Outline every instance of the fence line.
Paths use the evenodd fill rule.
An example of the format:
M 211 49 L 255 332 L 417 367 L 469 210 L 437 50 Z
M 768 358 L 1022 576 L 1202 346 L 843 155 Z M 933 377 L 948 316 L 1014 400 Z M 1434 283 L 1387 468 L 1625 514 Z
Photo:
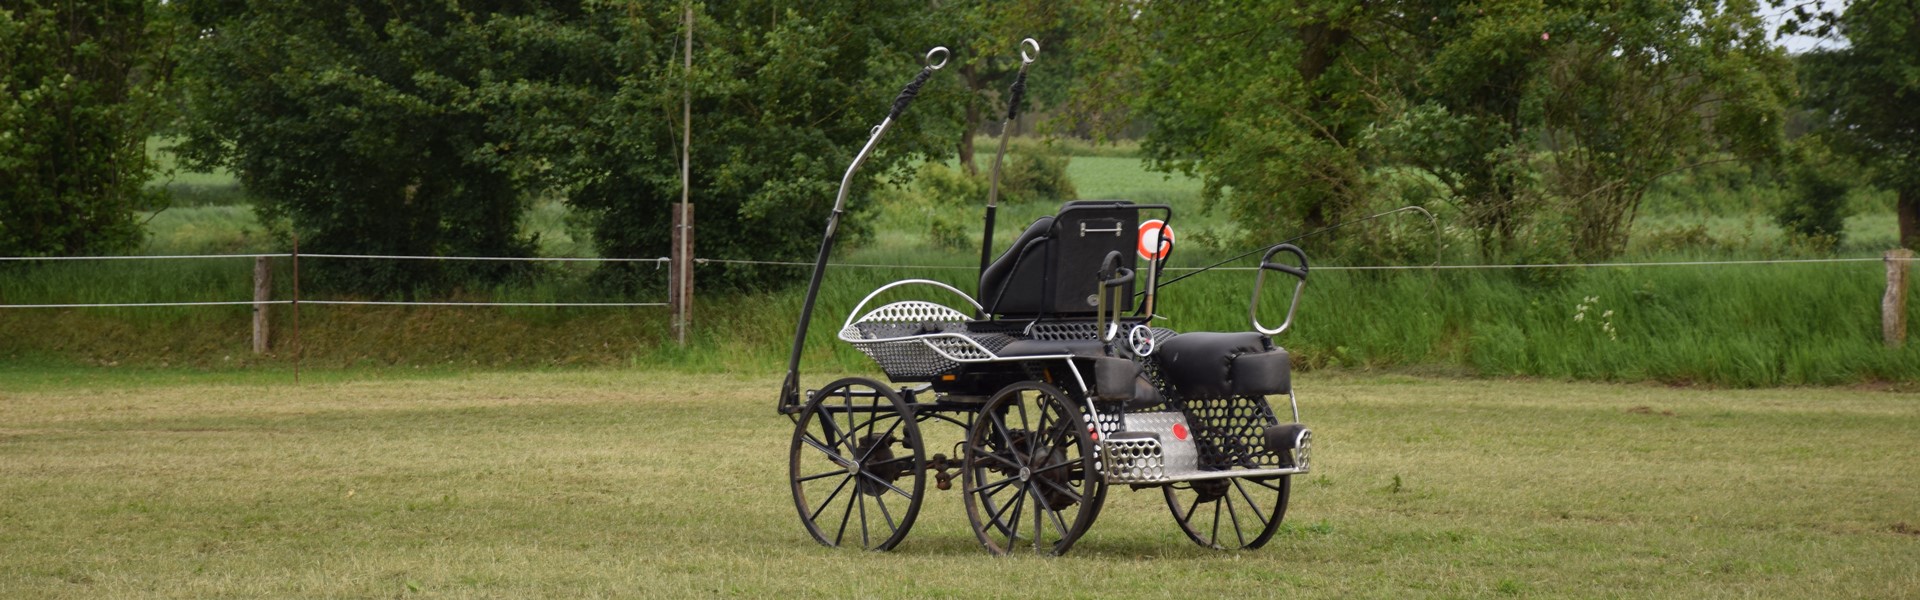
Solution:
M 1920 258 L 1880 257 L 1648 262 L 1513 264 L 1491 265 L 1382 265 L 1313 267 L 1314 271 L 1547 269 L 1580 268 L 1617 268 L 1883 262 L 1912 262 Z M 668 262 L 669 258 L 527 257 L 492 257 L 263 253 L 248 254 L 39 257 L 0 257 L 0 261 L 143 260 L 160 259 L 286 258 L 296 256 L 310 258 L 481 261 L 564 262 Z M 357 306 L 549 307 L 666 307 L 665 302 L 497 302 L 298 300 L 298 304 Z M 295 300 L 253 300 L 247 301 L 28 304 L 0 304 L 0 308 L 98 308 L 295 305 Z M 972 265 L 921 265 L 857 263 L 828 263 L 834 268 L 942 270 L 976 270 Z M 697 264 L 725 264 L 781 266 L 813 266 L 812 262 L 726 259 L 694 259 Z M 1201 267 L 1167 267 L 1165 271 L 1184 272 L 1198 271 Z M 1252 271 L 1258 267 L 1213 267 L 1222 271 Z
M 105 308 L 128 307 L 162 307 L 195 306 L 257 305 L 280 305 L 293 304 L 292 300 L 278 300 L 274 301 L 222 301 L 176 302 L 127 303 L 86 303 L 64 304 L 0 304 L 0 308 Z
M 1847 258 L 1773 259 L 1704 261 L 1504 264 L 1480 265 L 1382 265 L 1313 267 L 1313 270 L 1339 271 L 1346 270 L 1442 270 L 1489 269 L 1600 268 L 1790 264 L 1813 263 L 1882 262 L 1890 260 L 1902 262 L 1920 261 L 1916 258 L 1853 257 Z M 543 257 L 499 257 L 380 255 L 299 253 L 304 258 L 409 260 L 544 262 L 670 262 L 669 258 Z M 297 256 L 291 253 L 256 253 L 250 254 L 17 257 L 0 256 L 0 261 L 26 262 L 33 261 L 270 258 L 285 258 Z M 978 269 L 972 265 L 928 265 L 830 262 L 829 266 L 844 268 L 924 269 L 941 270 Z M 813 262 L 696 258 L 696 264 L 722 264 L 788 266 L 813 266 Z M 1200 267 L 1170 267 L 1163 269 L 1169 271 L 1195 271 Z M 1215 270 L 1253 270 L 1257 267 L 1215 267 Z

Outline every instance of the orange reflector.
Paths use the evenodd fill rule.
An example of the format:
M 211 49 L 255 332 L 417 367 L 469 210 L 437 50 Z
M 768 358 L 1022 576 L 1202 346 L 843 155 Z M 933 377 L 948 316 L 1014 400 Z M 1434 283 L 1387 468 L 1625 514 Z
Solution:
M 948 375 L 944 375 L 940 378 L 944 381 L 953 381 L 956 379 L 956 375 L 949 374 Z

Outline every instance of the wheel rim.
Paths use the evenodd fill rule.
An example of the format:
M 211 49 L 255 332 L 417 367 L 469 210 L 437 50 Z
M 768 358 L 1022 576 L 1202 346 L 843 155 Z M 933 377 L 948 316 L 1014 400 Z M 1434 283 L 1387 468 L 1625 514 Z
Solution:
M 1090 526 L 1104 497 L 1104 485 L 1095 468 L 1092 441 L 1080 413 L 1060 390 L 1047 384 L 1028 382 L 1007 387 L 988 402 L 968 432 L 963 461 L 963 498 L 976 536 L 989 551 L 1001 556 L 1022 549 L 1051 555 L 1064 554 Z
M 815 540 L 830 547 L 852 546 L 872 550 L 890 550 L 907 535 L 920 508 L 925 482 L 924 456 L 918 427 L 902 397 L 884 385 L 868 379 L 850 378 L 831 383 L 814 395 L 798 418 L 790 447 L 790 477 L 795 505 L 804 527 Z
M 1256 549 L 1266 544 L 1277 530 L 1285 515 L 1290 492 L 1290 475 L 1266 478 L 1232 478 L 1170 484 L 1163 488 L 1168 506 L 1181 530 L 1194 542 L 1204 547 L 1219 549 Z

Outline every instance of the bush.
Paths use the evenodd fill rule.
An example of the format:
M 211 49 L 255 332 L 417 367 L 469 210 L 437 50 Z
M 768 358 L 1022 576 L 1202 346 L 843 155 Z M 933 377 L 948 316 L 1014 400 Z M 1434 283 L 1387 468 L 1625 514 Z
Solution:
M 1828 252 L 1843 242 L 1845 220 L 1848 215 L 1848 195 L 1852 188 L 1852 170 L 1839 158 L 1834 156 L 1819 139 L 1809 137 L 1795 147 L 1786 170 L 1788 181 L 1788 193 L 1775 208 L 1774 219 L 1795 241 Z
M 1066 171 L 1072 157 L 1060 150 L 1044 145 L 1036 145 L 1008 157 L 1003 167 L 1001 182 L 1001 198 L 1011 203 L 1022 202 L 1062 202 L 1077 199 L 1079 195 Z

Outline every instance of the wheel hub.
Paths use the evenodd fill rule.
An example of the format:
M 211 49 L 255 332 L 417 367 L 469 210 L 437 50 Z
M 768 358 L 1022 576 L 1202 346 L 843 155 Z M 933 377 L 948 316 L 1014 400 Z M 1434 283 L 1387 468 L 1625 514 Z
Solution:
M 909 470 L 899 462 L 894 462 L 895 456 L 891 448 L 897 441 L 890 435 L 872 434 L 856 442 L 852 457 L 847 467 L 849 475 L 856 478 L 858 491 L 871 496 L 881 496 L 889 490 L 887 483 L 898 480 Z M 862 472 L 872 475 L 872 477 L 862 476 Z

